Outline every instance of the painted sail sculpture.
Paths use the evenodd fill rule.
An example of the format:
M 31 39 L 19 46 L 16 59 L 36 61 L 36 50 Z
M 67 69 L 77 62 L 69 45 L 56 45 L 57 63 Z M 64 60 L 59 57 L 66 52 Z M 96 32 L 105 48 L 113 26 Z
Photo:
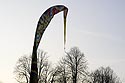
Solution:
M 68 11 L 68 8 L 63 5 L 55 5 L 57 6 L 53 6 L 48 9 L 43 13 L 38 22 L 36 31 L 35 36 L 33 50 L 32 57 L 31 70 L 30 79 L 30 83 L 38 83 L 38 76 L 37 61 L 37 49 L 39 45 L 40 41 L 45 30 L 49 24 L 51 20 L 54 16 L 56 14 L 62 11 L 63 11 L 64 19 L 64 47 L 65 49 L 66 37 L 66 19 Z

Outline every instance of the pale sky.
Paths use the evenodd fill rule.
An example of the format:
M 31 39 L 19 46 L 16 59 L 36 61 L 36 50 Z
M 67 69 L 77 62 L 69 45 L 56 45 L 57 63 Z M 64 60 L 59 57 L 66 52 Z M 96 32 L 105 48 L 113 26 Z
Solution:
M 75 46 L 79 47 L 82 52 L 84 52 L 85 56 L 88 61 L 89 70 L 91 71 L 96 69 L 101 66 L 110 66 L 114 71 L 120 78 L 123 83 L 125 82 L 125 0 L 59 0 L 50 0 L 0 0 L 0 55 L 0 81 L 3 83 L 17 83 L 14 78 L 14 77 L 13 71 L 18 58 L 24 55 L 28 55 L 32 53 L 32 48 L 34 40 L 34 36 L 36 28 L 37 23 L 39 18 L 46 9 L 54 5 L 61 4 L 62 4 L 68 7 L 69 9 L 67 21 L 67 41 L 66 45 L 67 51 L 72 47 Z M 52 20 L 50 24 L 46 30 L 40 43 L 39 49 L 43 49 L 44 51 L 48 52 L 49 59 L 55 63 L 62 57 L 64 53 L 63 50 L 63 13 L 58 13 Z

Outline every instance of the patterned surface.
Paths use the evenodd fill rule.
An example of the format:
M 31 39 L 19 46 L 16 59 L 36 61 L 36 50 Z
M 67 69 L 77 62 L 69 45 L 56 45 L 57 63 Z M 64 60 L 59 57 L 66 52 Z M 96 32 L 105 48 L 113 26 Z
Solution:
M 34 44 L 36 48 L 37 49 L 39 45 L 40 41 L 45 30 L 49 24 L 51 20 L 54 16 L 56 14 L 62 11 L 64 11 L 64 44 L 65 46 L 66 38 L 66 18 L 68 10 L 65 6 L 61 5 L 58 5 L 51 7 L 44 12 L 40 18 L 38 22 L 38 23 L 35 36 Z
M 44 12 L 40 18 L 38 22 L 36 31 L 35 36 L 34 44 L 33 49 L 32 60 L 31 67 L 30 82 L 31 83 L 38 83 L 38 75 L 37 60 L 37 49 L 39 45 L 40 41 L 45 30 L 49 24 L 51 20 L 54 16 L 56 14 L 62 11 L 64 11 L 64 44 L 65 46 L 66 38 L 66 18 L 68 10 L 65 6 L 61 5 L 57 5 L 52 7 L 51 7 Z

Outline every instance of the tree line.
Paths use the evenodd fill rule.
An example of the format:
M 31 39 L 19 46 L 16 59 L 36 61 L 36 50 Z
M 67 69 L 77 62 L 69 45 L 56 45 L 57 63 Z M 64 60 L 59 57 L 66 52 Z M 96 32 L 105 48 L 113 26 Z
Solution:
M 38 56 L 37 60 L 38 68 L 38 83 L 121 83 L 119 78 L 118 77 L 110 67 L 101 67 L 92 72 L 89 72 L 88 69 L 88 64 L 86 59 L 84 55 L 84 53 L 82 53 L 78 47 L 72 47 L 69 52 L 65 52 L 65 56 L 63 57 L 62 58 L 55 67 L 51 67 L 54 66 L 49 62 L 48 58 L 47 53 L 42 50 L 38 50 L 37 54 Z M 29 83 L 30 74 L 31 70 L 31 56 L 23 56 L 19 58 L 17 62 L 14 70 L 15 78 L 19 83 Z

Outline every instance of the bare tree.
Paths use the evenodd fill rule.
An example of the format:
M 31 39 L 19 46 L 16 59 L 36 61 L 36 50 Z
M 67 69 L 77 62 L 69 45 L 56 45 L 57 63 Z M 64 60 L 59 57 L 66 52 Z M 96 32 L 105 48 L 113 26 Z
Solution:
M 23 56 L 20 58 L 19 59 L 16 65 L 14 72 L 16 75 L 16 80 L 20 83 L 29 83 L 30 69 L 30 65 L 31 59 L 30 61 L 31 58 L 27 56 Z
M 61 83 L 67 83 L 67 82 L 69 78 L 68 71 L 67 70 L 67 66 L 66 66 L 64 61 L 60 61 L 59 65 L 58 66 L 58 71 L 60 71 L 60 74 L 58 74 L 58 82 Z
M 14 72 L 15 76 L 16 74 L 16 80 L 20 83 L 29 83 L 30 76 L 31 70 L 30 72 L 31 68 L 31 56 L 23 56 L 20 58 L 19 59 L 16 64 L 16 65 Z M 37 61 L 38 69 L 38 83 L 39 83 L 43 80 L 46 80 L 42 78 L 45 78 L 40 76 L 43 76 L 44 73 L 42 72 L 46 72 L 44 71 L 49 72 L 50 64 L 49 66 L 48 60 L 46 54 L 47 53 L 41 50 L 38 50 L 37 56 L 38 55 Z M 47 75 L 46 76 L 47 78 Z
M 62 62 L 60 59 L 58 66 L 57 64 L 55 71 L 56 70 L 54 74 L 55 75 L 54 78 L 55 82 L 58 83 L 68 83 L 68 81 L 70 78 L 67 68 L 67 66 L 65 64 L 64 60 L 62 58 Z
M 46 52 L 40 51 L 39 49 L 38 55 L 37 53 L 38 57 L 38 60 L 37 58 L 38 61 L 37 60 L 38 67 L 38 83 L 47 83 L 47 79 L 49 75 L 50 69 L 50 65 L 48 61 L 48 57 L 46 56 Z
M 50 83 L 54 83 L 57 82 L 58 83 L 58 82 L 57 79 L 58 81 L 57 77 L 59 73 L 60 75 L 60 72 L 58 68 L 59 67 L 56 67 L 51 70 L 50 79 Z
M 92 74 L 92 83 L 121 83 L 119 79 L 110 67 L 105 67 L 107 68 L 101 67 L 99 69 L 95 70 Z
M 73 83 L 78 83 L 79 82 L 80 83 L 82 79 L 85 79 L 88 73 L 87 70 L 87 60 L 86 62 L 84 54 L 80 52 L 80 50 L 76 47 L 74 47 L 70 49 L 70 52 L 66 52 L 66 58 L 64 60 L 69 69 L 68 72 L 70 73 L 71 77 Z
M 49 81 L 50 78 L 51 69 L 50 71 L 51 68 L 50 66 L 51 66 L 47 60 L 44 64 L 44 68 L 42 70 L 40 77 L 39 83 L 49 83 L 50 79 Z

